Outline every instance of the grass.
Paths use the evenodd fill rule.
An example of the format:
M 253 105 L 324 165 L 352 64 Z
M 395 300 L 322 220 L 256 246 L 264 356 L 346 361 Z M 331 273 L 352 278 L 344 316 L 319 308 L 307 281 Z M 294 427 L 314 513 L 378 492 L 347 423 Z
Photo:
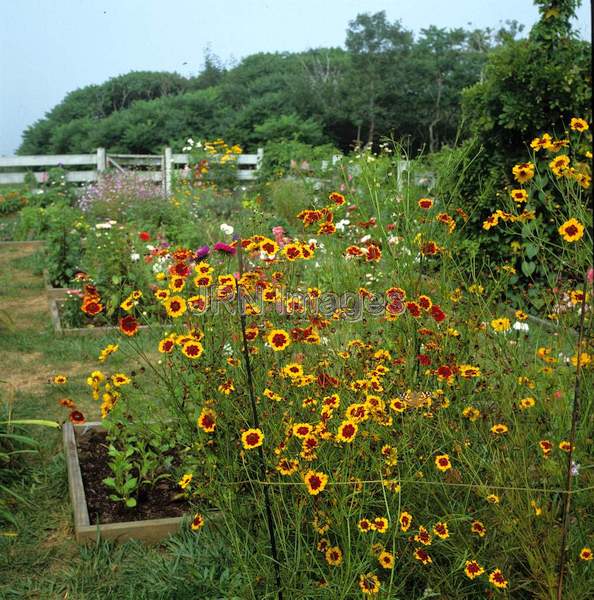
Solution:
M 101 542 L 82 548 L 74 542 L 66 473 L 60 431 L 27 431 L 38 441 L 37 453 L 1 473 L 3 479 L 10 474 L 9 485 L 26 503 L 6 499 L 16 519 L 16 526 L 6 524 L 0 531 L 0 598 L 8 600 L 24 598 L 51 599 L 55 598 L 84 599 L 233 598 L 241 583 L 231 566 L 223 543 L 207 531 L 198 534 L 184 533 L 151 548 L 135 541 L 117 545 Z M 63 420 L 66 412 L 56 402 L 66 392 L 76 400 L 89 396 L 85 381 L 89 369 L 95 366 L 98 352 L 106 343 L 105 339 L 90 337 L 56 337 L 51 327 L 41 272 L 34 246 L 24 245 L 0 248 L 0 306 L 12 315 L 10 328 L 0 331 L 0 392 L 3 402 L 11 405 L 14 417 L 40 417 Z M 68 372 L 71 377 L 66 390 L 50 385 L 50 378 L 58 372 Z M 98 404 L 84 400 L 78 403 L 89 419 L 98 417 Z

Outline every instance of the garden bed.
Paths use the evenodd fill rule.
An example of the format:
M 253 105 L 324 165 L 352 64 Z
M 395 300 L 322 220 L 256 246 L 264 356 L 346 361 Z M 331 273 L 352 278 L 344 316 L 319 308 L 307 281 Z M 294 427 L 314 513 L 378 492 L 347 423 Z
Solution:
M 120 506 L 109 500 L 109 490 L 102 482 L 109 474 L 107 449 L 104 443 L 105 433 L 99 421 L 81 425 L 64 424 L 63 433 L 64 446 L 67 465 L 70 495 L 73 508 L 76 540 L 80 543 L 95 540 L 99 537 L 105 539 L 121 541 L 132 539 L 148 542 L 157 542 L 180 529 L 183 515 L 189 512 L 189 505 L 184 502 L 175 502 L 169 499 L 177 490 L 177 483 L 163 481 L 147 492 L 139 499 L 137 507 L 132 510 Z
M 68 294 L 71 290 L 68 288 L 59 288 L 53 287 L 52 283 L 51 283 L 47 269 L 43 269 L 43 276 L 46 293 L 49 300 L 65 300 Z

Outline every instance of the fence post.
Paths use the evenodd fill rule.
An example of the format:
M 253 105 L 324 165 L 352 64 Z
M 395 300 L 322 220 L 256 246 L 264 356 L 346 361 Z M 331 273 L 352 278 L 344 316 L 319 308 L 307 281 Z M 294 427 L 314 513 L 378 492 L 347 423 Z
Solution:
M 262 148 L 258 148 L 257 151 L 257 156 L 256 171 L 259 171 L 261 167 L 264 156 L 264 149 Z
M 169 196 L 171 193 L 172 178 L 173 166 L 173 160 L 172 151 L 171 147 L 166 147 L 164 151 L 163 171 L 162 176 L 164 196 Z
M 98 174 L 102 174 L 107 168 L 106 149 L 101 147 L 97 149 L 97 170 Z

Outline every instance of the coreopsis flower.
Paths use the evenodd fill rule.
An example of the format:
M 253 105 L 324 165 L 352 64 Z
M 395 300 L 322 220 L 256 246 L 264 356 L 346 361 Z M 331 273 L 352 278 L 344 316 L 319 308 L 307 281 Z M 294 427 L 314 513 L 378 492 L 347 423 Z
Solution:
M 188 339 L 182 346 L 181 350 L 184 355 L 188 358 L 192 360 L 196 360 L 202 356 L 204 350 L 202 345 L 199 341 L 192 339 Z
M 104 307 L 102 303 L 96 298 L 87 298 L 81 306 L 81 311 L 90 316 L 95 316 L 103 311 Z
M 69 415 L 69 420 L 74 424 L 81 424 L 85 423 L 85 418 L 82 412 L 81 412 L 77 410 L 72 410 Z
M 571 357 L 571 363 L 574 367 L 578 367 L 578 360 L 581 367 L 584 367 L 588 365 L 592 362 L 592 358 L 590 354 L 586 352 L 582 352 Z
M 346 420 L 341 423 L 338 428 L 338 431 L 336 435 L 336 440 L 340 442 L 349 443 L 353 442 L 357 433 L 358 427 L 357 423 L 351 420 Z
M 432 559 L 426 549 L 422 547 L 417 547 L 414 551 L 414 558 L 420 562 L 424 565 L 432 564 Z
M 191 524 L 191 530 L 196 531 L 200 529 L 204 526 L 205 522 L 205 520 L 201 514 L 197 513 L 194 517 Z
M 458 370 L 461 377 L 468 379 L 476 377 L 480 377 L 481 373 L 480 368 L 472 365 L 463 364 L 458 366 Z
M 411 514 L 407 512 L 403 511 L 405 512 L 400 513 L 399 520 L 400 525 L 400 529 L 404 532 L 408 531 L 412 523 L 413 518 Z
M 302 257 L 301 246 L 295 243 L 291 243 L 284 246 L 281 253 L 286 259 L 292 262 Z
M 392 553 L 382 549 L 378 557 L 378 561 L 381 566 L 385 569 L 392 569 L 395 564 L 395 558 Z
M 67 383 L 68 379 L 66 375 L 58 374 L 53 377 L 53 383 L 57 385 L 63 385 Z
M 303 475 L 303 479 L 306 486 L 307 490 L 310 495 L 317 495 L 322 492 L 325 488 L 327 484 L 328 480 L 328 476 L 322 472 L 318 472 L 310 470 Z
M 589 126 L 587 121 L 581 118 L 579 118 L 573 117 L 570 122 L 570 128 L 575 131 L 581 132 L 585 131 L 589 129 Z
M 198 418 L 197 423 L 198 427 L 207 433 L 211 433 L 215 431 L 216 425 L 216 413 L 211 409 L 207 408 L 203 408 Z
M 114 386 L 119 387 L 123 385 L 126 385 L 131 383 L 131 381 L 130 377 L 129 377 L 123 373 L 117 373 L 113 375 L 112 375 L 111 379 Z
M 337 192 L 333 192 L 329 194 L 329 200 L 335 204 L 339 206 L 344 204 L 346 200 L 345 201 L 345 196 Z
M 436 466 L 438 470 L 444 472 L 451 469 L 451 463 L 448 455 L 446 454 L 436 456 L 435 461 Z
M 501 570 L 496 567 L 489 575 L 489 582 L 494 586 L 499 589 L 506 589 L 509 582 L 505 578 Z
M 511 330 L 511 324 L 509 319 L 505 317 L 500 317 L 491 321 L 491 327 L 497 332 L 505 332 Z
M 535 167 L 533 163 L 529 162 L 515 165 L 512 169 L 513 174 L 515 179 L 520 183 L 524 183 L 530 180 L 534 177 Z
M 528 397 L 524 398 L 519 401 L 519 405 L 521 410 L 527 410 L 535 406 L 536 402 L 534 398 L 532 397 Z
M 102 349 L 99 355 L 98 360 L 101 362 L 105 362 L 106 359 L 112 354 L 118 351 L 119 347 L 119 345 L 115 344 L 109 344 L 103 349 Z
M 178 483 L 179 487 L 180 487 L 185 490 L 189 485 L 192 481 L 193 477 L 192 473 L 187 473 L 182 476 L 182 477 Z
M 167 315 L 173 318 L 177 318 L 181 316 L 185 313 L 187 308 L 186 301 L 180 296 L 171 296 L 162 303 L 166 310 Z
M 508 432 L 509 429 L 508 429 L 507 425 L 500 423 L 493 425 L 490 430 L 493 433 L 499 435 L 503 434 Z
M 175 346 L 175 339 L 173 336 L 169 336 L 159 341 L 158 348 L 159 353 L 171 353 Z
M 486 498 L 487 501 L 492 504 L 499 504 L 500 500 L 499 496 L 498 496 L 494 494 L 489 494 Z
M 558 228 L 558 232 L 566 242 L 575 242 L 579 240 L 583 237 L 584 231 L 584 227 L 576 218 L 571 218 L 565 222 Z
M 434 535 L 438 537 L 443 540 L 448 539 L 450 535 L 447 523 L 443 522 L 439 522 L 434 525 L 433 530 Z
M 388 530 L 389 524 L 388 519 L 384 517 L 376 517 L 372 522 L 373 529 L 379 533 L 384 533 Z
M 465 564 L 465 573 L 468 578 L 472 580 L 478 577 L 484 573 L 485 569 L 475 560 L 468 560 Z
M 522 203 L 526 202 L 528 199 L 528 193 L 523 189 L 515 189 L 511 190 L 510 195 L 513 200 L 519 204 Z
M 471 524 L 471 532 L 477 535 L 482 538 L 486 535 L 486 528 L 483 523 L 477 520 L 473 520 Z
M 366 518 L 361 518 L 358 522 L 357 526 L 360 531 L 364 533 L 375 530 L 375 526 L 373 524 L 370 520 Z
M 589 561 L 593 560 L 594 556 L 594 554 L 591 548 L 587 547 L 583 547 L 580 551 L 579 558 L 584 561 Z
M 550 169 L 554 173 L 556 177 L 561 177 L 569 172 L 570 158 L 566 155 L 561 155 L 554 158 L 549 164 Z
M 544 456 L 546 458 L 551 454 L 553 447 L 553 445 L 551 441 L 547 440 L 539 440 L 539 445 Z
M 560 450 L 561 450 L 568 453 L 573 450 L 573 446 L 572 446 L 571 442 L 564 440 L 560 442 L 558 446 Z
M 271 348 L 275 351 L 280 351 L 286 349 L 290 345 L 291 341 L 290 335 L 287 331 L 280 329 L 274 329 L 267 335 L 267 341 Z
M 432 208 L 433 204 L 433 200 L 429 198 L 422 198 L 418 200 L 418 206 L 423 209 L 426 210 Z
M 260 428 L 251 428 L 242 433 L 241 438 L 242 444 L 244 449 L 249 450 L 262 446 L 264 439 L 264 435 Z
M 359 586 L 361 590 L 364 595 L 375 595 L 379 593 L 381 587 L 379 579 L 374 573 L 371 572 L 360 576 L 359 581 Z
M 341 550 L 338 546 L 333 546 L 326 549 L 325 554 L 325 558 L 327 562 L 330 566 L 339 566 L 342 562 L 343 558 L 343 554 Z
M 134 336 L 138 332 L 139 328 L 139 323 L 133 315 L 127 315 L 119 319 L 119 328 L 122 333 L 130 337 Z
M 290 476 L 298 470 L 299 466 L 299 462 L 295 459 L 291 459 L 281 458 L 275 468 L 281 475 L 286 476 Z
M 414 537 L 414 541 L 421 543 L 424 545 L 431 545 L 432 540 L 431 535 L 428 531 L 424 526 L 419 526 L 419 529 L 417 533 Z
M 551 135 L 545 132 L 542 137 L 538 137 L 532 140 L 530 147 L 536 151 L 543 149 L 548 149 L 552 141 Z

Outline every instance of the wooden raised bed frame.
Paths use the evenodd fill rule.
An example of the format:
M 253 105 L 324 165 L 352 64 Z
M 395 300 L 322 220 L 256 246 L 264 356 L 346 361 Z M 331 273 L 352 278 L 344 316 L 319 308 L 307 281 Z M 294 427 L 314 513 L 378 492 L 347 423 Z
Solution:
M 52 286 L 47 269 L 43 269 L 43 276 L 46 293 L 48 300 L 64 300 L 67 296 L 70 289 L 68 288 L 56 288 Z
M 78 456 L 76 437 L 76 431 L 83 431 L 87 429 L 102 430 L 101 422 L 92 422 L 81 425 L 73 425 L 67 422 L 63 427 L 63 434 L 64 448 L 67 466 L 70 496 L 74 515 L 74 525 L 76 541 L 80 543 L 94 542 L 99 538 L 106 540 L 125 541 L 133 539 L 151 543 L 158 542 L 180 530 L 182 518 L 178 517 L 116 523 L 92 525 L 90 522 Z

